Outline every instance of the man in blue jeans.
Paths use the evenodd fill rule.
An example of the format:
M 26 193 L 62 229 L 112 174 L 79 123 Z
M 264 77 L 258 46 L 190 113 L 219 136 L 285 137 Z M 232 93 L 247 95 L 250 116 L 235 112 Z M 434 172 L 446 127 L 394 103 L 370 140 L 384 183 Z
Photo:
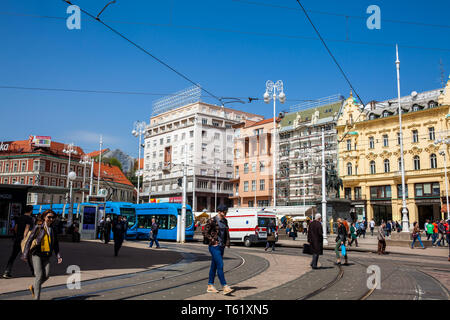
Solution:
M 210 293 L 216 293 L 220 292 L 214 287 L 214 283 L 216 272 L 223 288 L 223 294 L 229 294 L 234 290 L 226 284 L 223 268 L 223 257 L 225 246 L 230 247 L 230 239 L 228 223 L 225 217 L 227 213 L 228 209 L 225 205 L 220 205 L 217 209 L 218 213 L 215 217 L 208 220 L 204 230 L 204 236 L 207 240 L 209 245 L 209 251 L 212 257 L 207 292 Z
M 154 241 L 156 245 L 156 248 L 160 248 L 159 241 L 158 243 L 157 236 L 159 228 L 159 224 L 157 223 L 155 218 L 152 218 L 152 222 L 150 234 L 150 239 L 149 248 L 152 248 L 153 244 Z

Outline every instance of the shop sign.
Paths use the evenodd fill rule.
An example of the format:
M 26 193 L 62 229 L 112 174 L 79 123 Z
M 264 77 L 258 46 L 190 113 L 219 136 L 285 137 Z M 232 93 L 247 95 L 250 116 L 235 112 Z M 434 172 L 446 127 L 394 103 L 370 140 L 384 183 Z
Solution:
M 10 144 L 8 143 L 0 142 L 0 151 L 8 151 L 9 149 Z

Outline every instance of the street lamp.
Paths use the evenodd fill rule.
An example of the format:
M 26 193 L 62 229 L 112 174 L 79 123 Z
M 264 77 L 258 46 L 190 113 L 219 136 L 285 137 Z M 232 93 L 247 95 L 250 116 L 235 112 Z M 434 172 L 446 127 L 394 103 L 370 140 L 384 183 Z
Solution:
M 77 177 L 75 172 L 74 171 L 70 171 L 68 175 L 68 179 L 70 182 L 70 194 L 69 198 L 70 202 L 70 210 L 69 214 L 68 223 L 69 227 L 72 223 L 73 215 L 73 205 L 72 196 L 73 182 Z
M 396 45 L 396 62 L 397 78 L 398 100 L 398 104 L 399 126 L 400 144 L 401 168 L 402 193 L 402 232 L 409 232 L 409 224 L 408 211 L 406 201 L 405 175 L 404 166 L 403 142 L 402 127 L 402 111 L 401 106 L 400 83 L 400 63 L 398 55 L 398 48 Z
M 69 176 L 70 169 L 71 157 L 72 152 L 73 154 L 77 154 L 77 152 L 74 148 L 74 143 L 71 143 L 67 145 L 66 144 L 63 150 L 63 153 L 65 153 L 69 155 L 68 169 L 67 170 Z M 68 177 L 66 187 L 69 187 L 69 177 Z
M 448 188 L 447 169 L 447 162 L 445 150 L 442 150 L 438 153 L 444 157 L 444 166 L 445 178 L 446 198 L 447 216 L 447 220 L 449 220 L 450 218 L 449 197 L 448 192 Z M 443 144 L 447 146 L 450 145 L 450 139 L 438 139 L 434 141 L 436 145 L 441 144 Z
M 86 169 L 86 165 L 91 163 L 91 160 L 89 156 L 87 155 L 83 155 L 82 158 L 79 163 L 82 165 L 84 165 L 83 178 L 82 196 L 82 202 L 86 201 L 85 200 L 85 190 L 84 192 L 85 187 L 85 183 Z
M 136 137 L 139 137 L 138 154 L 138 170 L 140 171 L 141 148 L 142 147 L 141 142 L 141 138 L 143 133 L 144 135 L 146 127 L 146 122 L 144 121 L 136 121 L 133 126 L 132 135 Z M 138 175 L 137 198 L 137 203 L 139 203 L 140 195 L 140 175 Z
M 276 211 L 276 154 L 275 150 L 276 146 L 276 101 L 277 97 L 281 103 L 284 103 L 286 99 L 286 96 L 283 90 L 283 83 L 280 79 L 274 84 L 270 79 L 266 83 L 266 90 L 263 96 L 264 98 L 264 102 L 268 104 L 270 101 L 270 96 L 272 93 L 273 103 L 273 145 L 272 149 L 273 157 L 273 203 L 274 211 Z

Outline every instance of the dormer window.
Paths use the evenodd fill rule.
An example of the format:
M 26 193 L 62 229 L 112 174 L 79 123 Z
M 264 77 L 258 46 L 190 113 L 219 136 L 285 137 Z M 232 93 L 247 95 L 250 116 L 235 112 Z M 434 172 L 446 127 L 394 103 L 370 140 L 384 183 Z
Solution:
M 431 101 L 428 103 L 428 107 L 431 108 L 433 108 L 437 106 L 437 103 L 435 101 Z
M 383 117 L 388 117 L 389 116 L 389 112 L 388 111 L 384 111 L 383 113 Z
M 372 113 L 371 115 L 370 113 L 369 119 L 372 120 L 376 119 L 376 115 Z
M 415 111 L 419 111 L 420 110 L 420 106 L 416 104 L 414 106 L 413 104 L 412 110 Z

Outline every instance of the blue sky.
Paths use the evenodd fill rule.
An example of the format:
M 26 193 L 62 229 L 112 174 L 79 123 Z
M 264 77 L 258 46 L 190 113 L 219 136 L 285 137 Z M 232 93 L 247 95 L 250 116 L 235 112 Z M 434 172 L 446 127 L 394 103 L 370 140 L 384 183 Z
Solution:
M 252 0 L 256 2 L 288 7 L 278 8 L 230 0 L 155 1 L 133 0 L 118 0 L 101 15 L 103 20 L 217 96 L 262 97 L 266 80 L 283 80 L 288 101 L 277 107 L 277 111 L 288 110 L 290 105 L 297 104 L 296 99 L 315 99 L 338 93 L 348 96 L 350 88 L 320 42 L 295 0 Z M 0 86 L 9 86 L 164 93 L 175 92 L 192 85 L 85 15 L 81 19 L 81 30 L 69 30 L 66 26 L 66 4 L 59 0 L 2 0 L 0 4 L 0 37 L 2 44 L 0 52 Z M 395 43 L 399 44 L 401 65 L 402 95 L 440 87 L 440 58 L 444 66 L 446 80 L 450 72 L 450 25 L 448 21 L 449 1 L 371 1 L 361 0 L 333 1 L 303 0 L 302 4 L 309 10 L 312 19 L 364 102 L 396 97 Z M 134 120 L 149 120 L 152 102 L 161 96 L 80 93 L 7 89 L 0 89 L 0 141 L 27 139 L 29 134 L 48 135 L 58 142 L 74 142 L 88 152 L 98 149 L 99 134 L 104 134 L 104 146 L 112 149 L 119 148 L 133 156 L 137 157 L 137 139 L 130 134 Z M 273 108 L 260 101 L 226 106 L 271 117 Z M 366 27 L 367 7 L 374 4 L 381 8 L 381 30 L 370 30 Z M 76 4 L 96 15 L 108 0 L 72 0 Z M 57 17 L 62 19 L 30 17 L 26 14 Z M 395 23 L 387 20 L 401 20 L 415 23 Z M 441 26 L 423 26 L 416 23 L 432 24 Z M 206 97 L 205 102 L 217 103 Z M 324 13 L 344 14 L 339 16 Z

